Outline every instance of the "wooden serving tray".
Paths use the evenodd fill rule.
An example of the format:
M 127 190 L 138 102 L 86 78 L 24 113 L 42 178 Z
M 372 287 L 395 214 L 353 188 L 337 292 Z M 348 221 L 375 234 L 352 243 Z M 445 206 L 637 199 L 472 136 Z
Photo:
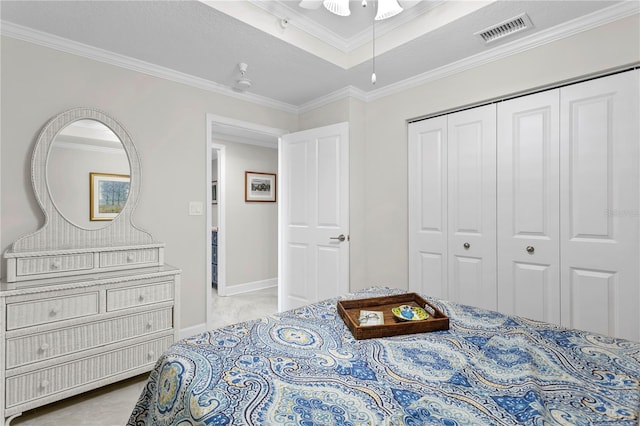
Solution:
M 426 332 L 449 329 L 449 318 L 440 310 L 416 293 L 402 294 L 362 299 L 342 300 L 338 301 L 337 306 L 338 312 L 356 340 Z M 391 311 L 392 308 L 404 304 L 423 308 L 428 305 L 435 313 L 425 320 L 415 321 L 402 321 L 396 318 Z M 371 325 L 361 326 L 359 322 L 360 310 L 382 311 L 384 315 L 384 325 Z

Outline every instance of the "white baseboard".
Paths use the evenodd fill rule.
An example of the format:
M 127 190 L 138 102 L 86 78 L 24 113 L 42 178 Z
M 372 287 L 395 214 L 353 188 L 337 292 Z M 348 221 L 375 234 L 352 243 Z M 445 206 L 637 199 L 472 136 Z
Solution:
M 244 293 L 259 290 L 275 287 L 278 285 L 278 278 L 269 279 L 251 282 L 233 285 L 225 285 L 225 292 L 223 296 L 230 296 Z
M 202 323 L 194 326 L 183 328 L 179 331 L 179 339 L 183 339 L 191 336 L 205 332 L 207 329 L 206 323 Z

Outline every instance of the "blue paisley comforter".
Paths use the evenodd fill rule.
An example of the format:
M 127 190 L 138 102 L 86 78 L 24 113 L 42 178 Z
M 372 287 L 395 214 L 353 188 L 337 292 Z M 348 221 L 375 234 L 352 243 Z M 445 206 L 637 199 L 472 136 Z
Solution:
M 450 330 L 377 339 L 355 340 L 336 311 L 337 298 L 264 318 L 214 330 L 179 341 L 163 355 L 152 372 L 129 420 L 129 425 L 513 425 L 563 424 L 570 425 L 637 425 L 640 406 L 640 343 L 571 330 L 467 306 L 427 298 L 450 317 Z M 345 297 L 362 298 L 403 292 L 395 289 L 372 288 Z

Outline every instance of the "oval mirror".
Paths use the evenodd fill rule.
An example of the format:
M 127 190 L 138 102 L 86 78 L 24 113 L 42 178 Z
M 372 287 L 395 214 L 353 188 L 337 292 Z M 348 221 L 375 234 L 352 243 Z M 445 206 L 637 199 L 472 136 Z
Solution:
M 124 207 L 129 196 L 130 182 L 130 162 L 121 140 L 110 128 L 100 121 L 92 119 L 80 119 L 65 126 L 56 136 L 50 146 L 46 162 L 46 183 L 52 201 L 59 213 L 72 224 L 85 229 L 98 229 L 108 226 Z

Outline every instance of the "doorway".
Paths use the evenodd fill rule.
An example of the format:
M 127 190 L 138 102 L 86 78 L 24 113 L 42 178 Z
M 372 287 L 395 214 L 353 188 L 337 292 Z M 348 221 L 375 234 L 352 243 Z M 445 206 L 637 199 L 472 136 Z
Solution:
M 206 276 L 206 318 L 207 328 L 211 329 L 214 323 L 214 298 L 218 296 L 228 296 L 241 291 L 249 290 L 251 286 L 239 290 L 237 285 L 229 286 L 227 280 L 230 262 L 237 264 L 238 259 L 230 259 L 228 255 L 228 224 L 227 220 L 228 214 L 234 214 L 234 211 L 229 212 L 230 205 L 228 194 L 230 188 L 228 176 L 229 172 L 228 161 L 229 150 L 234 151 L 233 144 L 257 145 L 262 147 L 275 149 L 277 157 L 278 141 L 279 137 L 287 133 L 287 130 L 277 129 L 207 113 L 206 120 L 207 138 L 206 171 L 207 187 L 212 189 L 208 190 L 206 208 L 206 259 L 212 259 L 211 264 L 207 264 Z M 213 267 L 212 248 L 213 235 L 212 230 L 213 225 L 217 227 L 217 257 L 216 262 L 217 272 L 216 289 L 212 284 Z M 213 191 L 212 184 L 216 180 L 217 204 L 213 204 Z M 214 155 L 217 162 L 217 174 L 213 165 Z M 230 168 L 237 160 L 234 156 Z M 233 176 L 237 179 L 237 171 L 233 171 Z M 213 224 L 216 218 L 218 223 Z

